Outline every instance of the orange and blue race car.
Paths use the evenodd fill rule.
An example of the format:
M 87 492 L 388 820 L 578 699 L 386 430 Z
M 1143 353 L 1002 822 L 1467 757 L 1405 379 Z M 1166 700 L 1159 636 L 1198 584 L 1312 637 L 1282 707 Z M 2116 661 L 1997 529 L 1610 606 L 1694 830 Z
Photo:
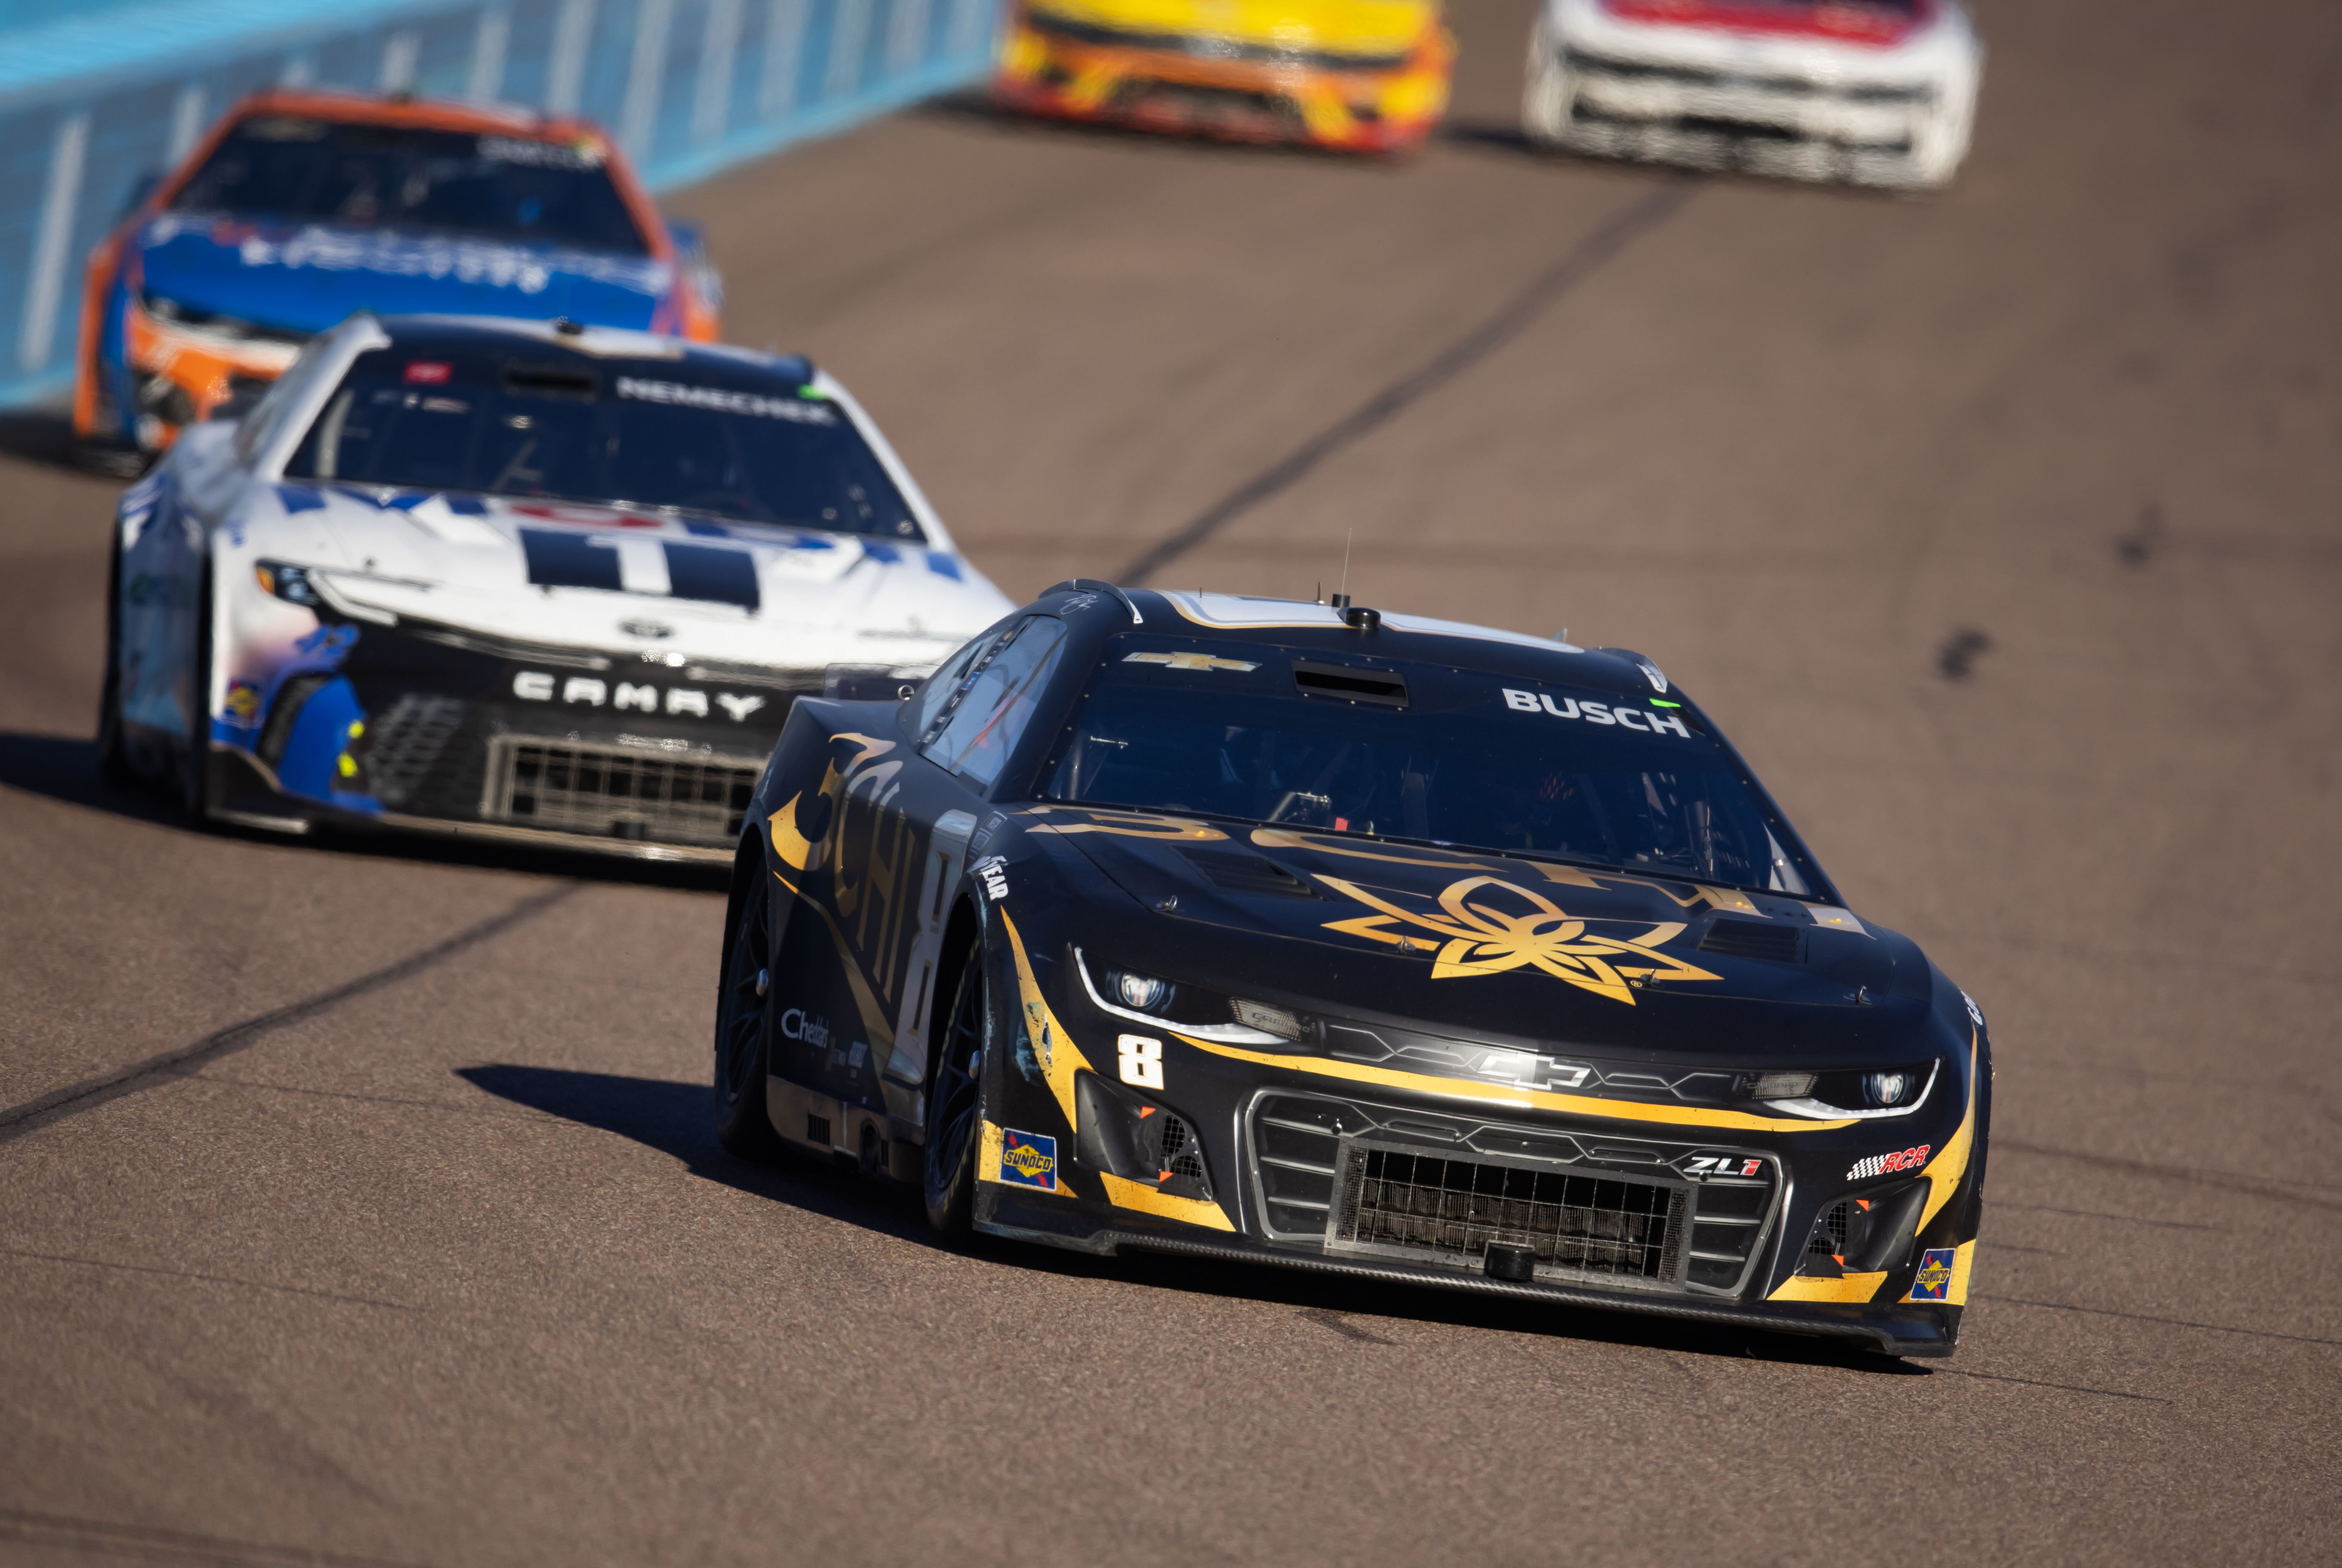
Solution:
M 95 249 L 86 277 L 74 410 L 75 434 L 92 447 L 152 454 L 241 391 L 274 380 L 307 341 L 358 310 L 565 320 L 714 341 L 721 288 L 696 230 L 662 217 L 607 137 L 586 122 L 541 118 L 527 111 L 332 93 L 277 91 L 245 98 Z
M 1427 137 L 1447 107 L 1456 45 L 1436 0 L 1019 0 L 1009 20 L 994 83 L 995 102 L 1010 111 L 1229 140 L 1298 143 L 1349 151 L 1388 153 L 1413 149 Z

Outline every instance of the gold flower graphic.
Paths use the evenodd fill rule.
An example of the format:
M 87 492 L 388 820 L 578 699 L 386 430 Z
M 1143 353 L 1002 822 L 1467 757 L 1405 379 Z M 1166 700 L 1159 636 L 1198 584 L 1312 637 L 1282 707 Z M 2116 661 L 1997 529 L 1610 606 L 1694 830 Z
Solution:
M 1326 924 L 1326 928 L 1408 949 L 1417 943 L 1396 927 L 1402 924 L 1426 930 L 1445 939 L 1432 969 L 1434 979 L 1496 974 L 1526 965 L 1581 988 L 1632 1006 L 1632 984 L 1640 981 L 1715 981 L 1722 978 L 1656 950 L 1686 929 L 1683 923 L 1658 923 L 1640 936 L 1616 938 L 1587 934 L 1586 921 L 1569 914 L 1536 892 L 1494 877 L 1477 876 L 1454 882 L 1438 895 L 1439 914 L 1413 912 L 1342 879 L 1321 875 L 1319 881 L 1381 914 Z M 1500 894 L 1528 906 L 1526 913 L 1472 900 L 1476 894 L 1487 900 Z M 1621 957 L 1636 961 L 1629 965 L 1612 963 Z

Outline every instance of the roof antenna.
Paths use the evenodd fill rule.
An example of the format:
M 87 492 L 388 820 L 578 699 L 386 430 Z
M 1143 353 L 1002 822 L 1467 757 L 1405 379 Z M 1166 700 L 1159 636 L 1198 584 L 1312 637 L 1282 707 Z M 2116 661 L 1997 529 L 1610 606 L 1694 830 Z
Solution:
M 1338 609 L 1346 609 L 1351 602 L 1346 591 L 1346 581 L 1355 538 L 1355 529 L 1351 528 L 1346 538 L 1345 558 L 1340 590 L 1333 596 L 1332 604 Z

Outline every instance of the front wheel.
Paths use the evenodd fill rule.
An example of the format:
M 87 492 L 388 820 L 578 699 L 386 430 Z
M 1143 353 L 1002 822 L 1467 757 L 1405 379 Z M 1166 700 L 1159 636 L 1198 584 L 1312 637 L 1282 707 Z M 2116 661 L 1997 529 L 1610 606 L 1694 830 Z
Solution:
M 129 787 L 137 782 L 122 722 L 121 597 L 122 552 L 118 530 L 111 555 L 105 619 L 105 662 L 95 741 L 96 763 L 102 779 L 115 787 Z
M 954 1236 L 970 1230 L 984 1105 L 983 1079 L 992 1024 L 988 982 L 980 942 L 971 944 L 959 971 L 947 1025 L 936 1051 L 927 1094 L 923 1190 L 927 1216 L 936 1229 Z
M 214 578 L 208 563 L 201 573 L 195 618 L 194 644 L 186 704 L 187 731 L 181 790 L 183 809 L 198 828 L 209 826 L 214 803 L 211 760 L 212 699 L 214 642 L 213 614 Z
M 729 1154 L 751 1163 L 767 1164 L 778 1157 L 782 1147 L 766 1109 L 767 1051 L 766 1014 L 772 978 L 769 899 L 760 884 L 747 877 L 736 877 L 733 939 L 726 954 L 717 1013 L 715 1075 L 715 1129 L 719 1142 Z M 749 866 L 750 876 L 761 874 L 761 865 Z

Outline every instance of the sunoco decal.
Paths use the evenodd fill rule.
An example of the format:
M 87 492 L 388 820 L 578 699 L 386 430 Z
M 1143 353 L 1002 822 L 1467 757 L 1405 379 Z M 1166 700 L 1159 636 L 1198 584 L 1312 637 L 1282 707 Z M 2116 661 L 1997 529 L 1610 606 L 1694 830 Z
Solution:
M 1020 1185 L 1048 1192 L 1056 1191 L 1056 1141 L 1051 1136 L 1003 1128 L 1000 1179 L 1006 1184 Z
M 1948 1291 L 1954 1271 L 1956 1249 L 1928 1249 L 1922 1253 L 1920 1266 L 1907 1299 L 1917 1302 L 1943 1302 L 1948 1300 Z

